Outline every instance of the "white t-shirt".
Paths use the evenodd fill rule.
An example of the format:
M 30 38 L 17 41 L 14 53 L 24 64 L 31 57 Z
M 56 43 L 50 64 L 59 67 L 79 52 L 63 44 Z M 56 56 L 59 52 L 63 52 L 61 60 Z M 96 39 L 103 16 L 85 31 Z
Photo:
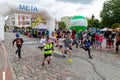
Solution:
M 65 38 L 60 38 L 59 41 L 59 45 L 62 45 L 63 47 L 64 43 Z
M 84 34 L 83 35 L 83 41 L 87 39 L 87 33 L 86 33 Z
M 52 36 L 49 38 L 51 38 L 51 42 L 55 43 L 56 37 Z
M 47 39 L 43 38 L 41 39 L 40 40 L 40 46 L 44 46 L 46 44 L 46 40 Z

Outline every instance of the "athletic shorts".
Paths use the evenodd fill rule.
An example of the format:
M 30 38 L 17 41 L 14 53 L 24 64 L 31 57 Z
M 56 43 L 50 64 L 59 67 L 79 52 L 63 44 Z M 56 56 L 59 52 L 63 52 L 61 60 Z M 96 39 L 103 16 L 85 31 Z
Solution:
M 72 47 L 65 47 L 66 50 L 72 50 Z
M 63 45 L 59 45 L 59 48 L 63 48 Z
M 83 38 L 79 38 L 79 40 L 83 40 Z
M 44 54 L 44 58 L 51 57 L 51 54 Z

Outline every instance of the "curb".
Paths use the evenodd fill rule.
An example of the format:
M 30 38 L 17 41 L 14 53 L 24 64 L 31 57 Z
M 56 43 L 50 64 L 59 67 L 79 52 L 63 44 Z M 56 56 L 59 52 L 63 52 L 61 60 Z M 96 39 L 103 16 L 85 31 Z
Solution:
M 11 72 L 12 78 L 13 80 L 17 80 L 17 78 L 15 74 L 11 64 L 10 65 L 11 61 L 9 59 L 8 55 L 9 55 L 7 52 L 7 56 L 6 56 L 8 60 L 9 67 Z M 6 46 L 4 47 L 6 48 Z M 7 51 L 8 50 L 6 50 L 6 51 Z

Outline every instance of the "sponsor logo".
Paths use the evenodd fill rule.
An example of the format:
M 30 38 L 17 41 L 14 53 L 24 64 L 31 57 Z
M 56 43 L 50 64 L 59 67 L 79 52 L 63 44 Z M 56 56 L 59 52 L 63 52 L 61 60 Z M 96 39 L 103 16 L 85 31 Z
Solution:
M 19 10 L 30 11 L 34 12 L 38 12 L 38 10 L 36 6 L 25 5 L 23 4 L 19 4 Z

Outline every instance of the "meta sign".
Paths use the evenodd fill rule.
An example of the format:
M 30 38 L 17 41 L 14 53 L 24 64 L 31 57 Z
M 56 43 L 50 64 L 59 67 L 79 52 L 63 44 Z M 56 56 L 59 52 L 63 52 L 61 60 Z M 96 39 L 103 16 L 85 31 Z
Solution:
M 38 10 L 36 6 L 34 6 L 23 4 L 19 4 L 19 10 L 30 11 L 34 12 L 38 12 Z

